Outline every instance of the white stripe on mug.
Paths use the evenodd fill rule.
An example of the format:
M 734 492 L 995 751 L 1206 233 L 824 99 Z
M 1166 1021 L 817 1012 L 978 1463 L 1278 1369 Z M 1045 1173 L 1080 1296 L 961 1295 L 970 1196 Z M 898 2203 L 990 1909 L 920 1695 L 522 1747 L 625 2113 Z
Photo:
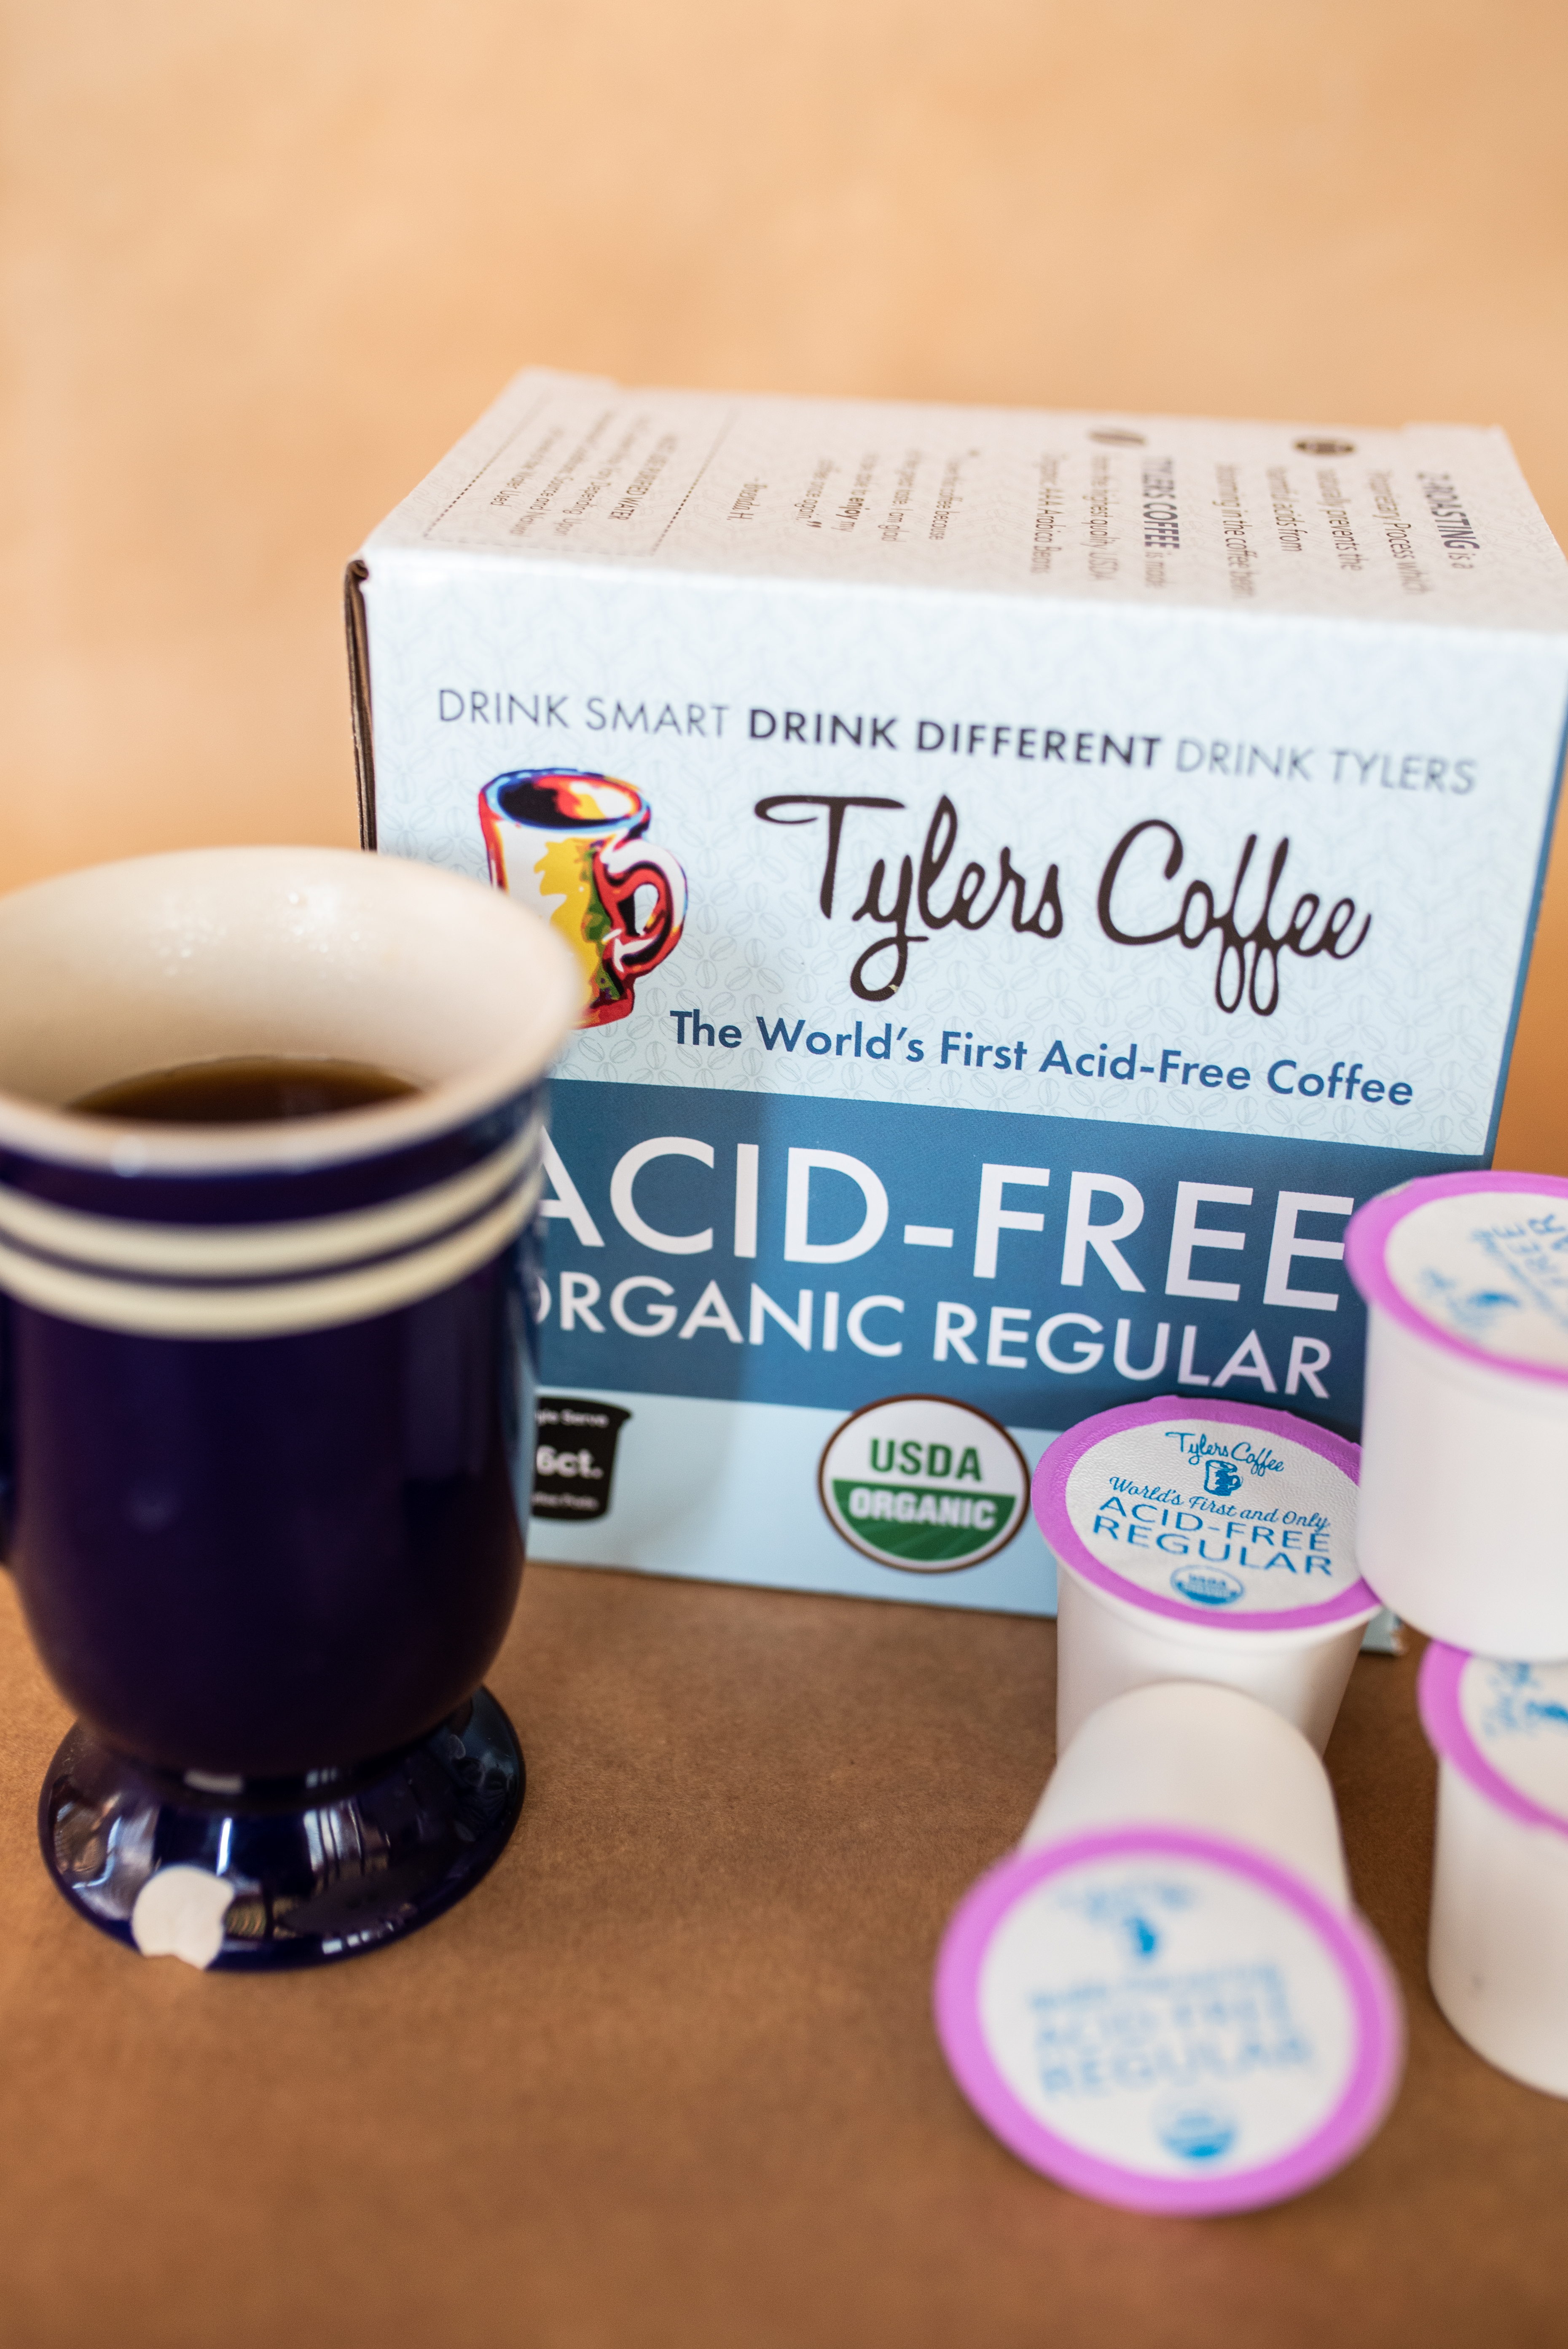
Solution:
M 0 1285 L 21 1302 L 67 1320 L 144 1336 L 241 1340 L 295 1333 L 369 1319 L 407 1306 L 453 1285 L 502 1251 L 533 1214 L 542 1187 L 542 1171 L 536 1167 L 528 1180 L 484 1216 L 423 1249 L 317 1279 L 236 1288 L 160 1286 L 71 1270 L 0 1245 Z
M 413 1244 L 474 1214 L 519 1175 L 540 1147 L 543 1128 L 537 1114 L 520 1133 L 476 1166 L 438 1185 L 374 1207 L 326 1216 L 262 1226 L 200 1226 L 125 1220 L 52 1206 L 14 1190 L 0 1188 L 0 1236 L 76 1263 L 136 1274 L 200 1278 L 279 1275 L 352 1263 Z

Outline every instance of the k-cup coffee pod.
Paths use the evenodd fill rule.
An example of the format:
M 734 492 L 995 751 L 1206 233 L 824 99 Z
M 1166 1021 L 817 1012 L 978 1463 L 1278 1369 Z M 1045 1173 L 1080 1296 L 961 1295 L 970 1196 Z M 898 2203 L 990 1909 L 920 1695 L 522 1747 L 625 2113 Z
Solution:
M 1288 1414 L 1241 1403 L 1170 1397 L 1125 1405 L 1088 1419 L 1056 1440 L 1042 1456 L 1034 1483 L 1035 1515 L 1058 1561 L 1057 1747 L 1062 1751 L 1093 1711 L 1122 1692 L 1162 1680 L 1209 1681 L 1243 1690 L 1292 1721 L 1321 1753 L 1328 1739 L 1366 1626 L 1379 1609 L 1356 1562 L 1357 1448 L 1330 1433 Z
M 1500 1661 L 1434 1642 L 1423 1661 L 1418 1687 L 1422 1723 L 1439 1758 L 1437 1844 L 1429 1951 L 1429 1979 L 1439 2004 L 1456 2031 L 1491 2064 L 1536 2088 L 1568 2097 L 1568 1663 Z
M 1059 1764 L 1020 1848 L 988 1874 L 962 1902 L 942 1946 L 935 1985 L 936 2024 L 952 2072 L 975 2111 L 1015 2154 L 1060 2184 L 1104 2201 L 1143 2211 L 1197 2216 L 1260 2207 L 1302 2192 L 1351 2159 L 1380 2125 L 1397 2089 L 1403 2056 L 1402 2006 L 1379 1945 L 1350 1908 L 1332 1801 L 1321 1765 L 1300 1733 L 1263 1704 L 1221 1686 L 1170 1683 L 1129 1692 L 1093 1716 Z
M 1286 1863 L 1336 1908 L 1349 1909 L 1350 1892 L 1336 1804 L 1324 1765 L 1301 1733 L 1273 1708 L 1227 1686 L 1195 1682 L 1161 1682 L 1123 1694 L 1095 1712 L 1058 1761 L 1019 1844 L 1025 1851 L 1075 1835 L 1123 1826 L 1130 1820 L 1185 1829 L 1254 1847 Z
M 1357 1550 L 1368 1584 L 1400 1616 L 1445 1643 L 1501 1657 L 1548 1661 L 1568 1656 L 1568 1572 L 1563 1571 L 1563 1488 L 1568 1471 L 1568 1180 L 1532 1174 L 1474 1173 L 1418 1179 L 1367 1204 L 1349 1224 L 1346 1266 L 1369 1310 Z

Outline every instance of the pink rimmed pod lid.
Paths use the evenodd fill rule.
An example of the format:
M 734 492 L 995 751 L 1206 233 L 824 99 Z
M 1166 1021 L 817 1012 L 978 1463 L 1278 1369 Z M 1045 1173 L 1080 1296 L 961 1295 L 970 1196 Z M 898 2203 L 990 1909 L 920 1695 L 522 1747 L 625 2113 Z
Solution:
M 1380 1604 L 1357 1567 L 1355 1544 L 1358 1450 L 1345 1439 L 1288 1413 L 1246 1403 L 1175 1396 L 1139 1402 L 1089 1418 L 1057 1439 L 1042 1455 L 1032 1487 L 1035 1512 L 1044 1536 L 1059 1557 L 1093 1587 L 1149 1614 L 1193 1625 L 1291 1632 L 1370 1619 Z
M 934 1995 L 937 2031 L 958 2086 L 990 2129 L 1023 2160 L 1071 2190 L 1142 2212 L 1198 2216 L 1258 2208 L 1303 2192 L 1349 2161 L 1381 2125 L 1398 2087 L 1404 2053 L 1403 2006 L 1378 1943 L 1357 1917 L 1336 1909 L 1294 1871 L 1250 1847 L 1182 1829 L 1131 1824 L 1010 1855 L 971 1889 L 954 1917 L 938 1958 Z
M 1449 1358 L 1526 1379 L 1546 1389 L 1568 1390 L 1568 1179 L 1546 1175 L 1481 1171 L 1415 1179 L 1368 1202 L 1352 1218 L 1345 1243 L 1347 1271 L 1367 1303 Z
M 1568 1662 L 1544 1663 L 1496 1660 L 1433 1640 L 1424 1656 L 1418 1684 L 1418 1709 L 1429 1741 L 1442 1760 L 1451 1764 L 1502 1812 L 1528 1826 L 1549 1828 L 1568 1838 Z

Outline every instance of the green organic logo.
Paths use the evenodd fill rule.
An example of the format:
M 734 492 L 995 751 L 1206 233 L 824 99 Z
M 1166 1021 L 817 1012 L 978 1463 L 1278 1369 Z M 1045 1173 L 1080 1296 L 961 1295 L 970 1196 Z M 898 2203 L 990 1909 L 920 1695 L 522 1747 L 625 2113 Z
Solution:
M 842 1538 L 869 1559 L 906 1571 L 940 1573 L 979 1564 L 1010 1542 L 1023 1523 L 1028 1486 L 1028 1467 L 1013 1437 L 987 1415 L 948 1398 L 906 1394 L 868 1406 L 841 1423 L 823 1452 L 819 1485 L 825 1511 Z
M 1003 1494 L 936 1492 L 925 1487 L 886 1485 L 835 1478 L 831 1488 L 839 1512 L 852 1523 L 862 1540 L 900 1563 L 928 1566 L 961 1563 L 979 1549 L 991 1547 L 1015 1512 L 1016 1501 Z

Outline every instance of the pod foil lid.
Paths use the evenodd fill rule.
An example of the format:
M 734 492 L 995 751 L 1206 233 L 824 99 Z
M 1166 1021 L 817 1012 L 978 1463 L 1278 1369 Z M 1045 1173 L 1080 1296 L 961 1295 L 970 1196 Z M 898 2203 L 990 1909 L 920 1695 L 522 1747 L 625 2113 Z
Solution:
M 1357 1446 L 1302 1419 L 1247 1404 L 1176 1396 L 1128 1404 L 1088 1419 L 1056 1440 L 1042 1456 L 1034 1483 L 1034 1509 L 1047 1543 L 1075 1572 L 1112 1597 L 1167 1619 L 1255 1630 L 1291 1630 L 1372 1619 L 1380 1603 L 1356 1566 Z
M 1434 1640 L 1423 1659 L 1418 1687 L 1421 1722 L 1432 1747 L 1501 1809 L 1527 1825 L 1550 1828 L 1568 1837 L 1568 1662 L 1542 1663 L 1494 1660 Z
M 1267 2205 L 1304 2191 L 1350 2160 L 1382 2123 L 1403 2066 L 1403 2010 L 1382 1950 L 1358 1918 L 1336 1910 L 1291 1870 L 1244 1846 L 1184 1830 L 1131 1825 L 1011 1855 L 975 1887 L 956 1911 L 940 1952 L 935 1984 L 936 2025 L 953 2075 L 975 2110 L 1017 2157 L 1062 2185 L 1100 2200 L 1145 2212 L 1203 2216 Z
M 1475 1172 L 1417 1179 L 1366 1204 L 1350 1221 L 1346 1244 L 1347 1271 L 1365 1299 L 1418 1337 L 1456 1357 L 1551 1384 L 1568 1385 L 1568 1179 L 1503 1172 Z

